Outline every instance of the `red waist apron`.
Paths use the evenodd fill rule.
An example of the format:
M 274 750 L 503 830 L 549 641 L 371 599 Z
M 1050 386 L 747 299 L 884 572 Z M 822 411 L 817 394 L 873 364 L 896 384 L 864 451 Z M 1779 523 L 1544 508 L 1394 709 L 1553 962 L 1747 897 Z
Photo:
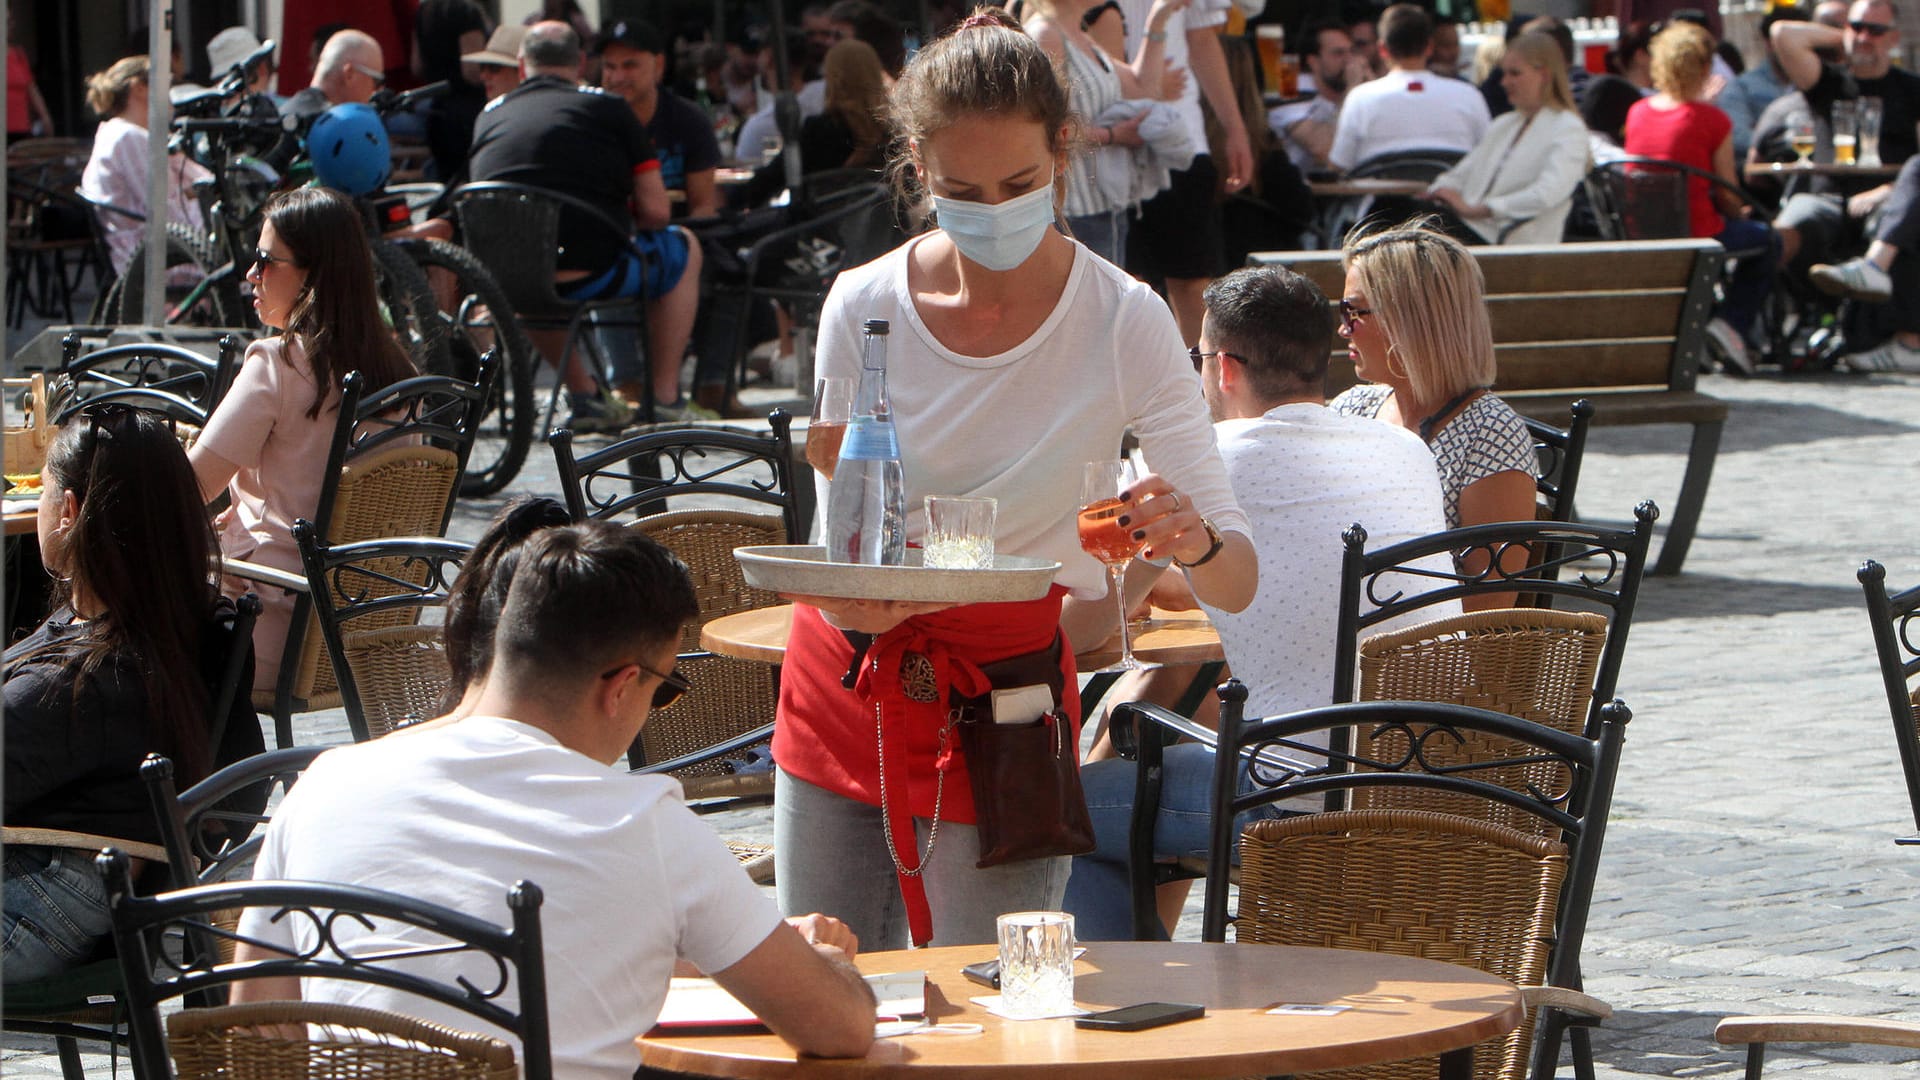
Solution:
M 915 817 L 970 824 L 976 820 L 968 771 L 949 717 L 948 691 L 970 696 L 985 694 L 992 688 L 980 666 L 1049 648 L 1057 634 L 1064 587 L 1055 585 L 1043 599 L 1028 602 L 967 605 L 911 619 L 873 639 L 854 674 L 855 650 L 845 633 L 828 625 L 816 608 L 796 604 L 783 666 L 773 752 L 783 771 L 836 794 L 882 808 L 913 942 L 922 946 L 932 939 L 931 914 L 921 876 L 923 861 L 912 822 Z M 1062 647 L 1060 660 L 1066 691 L 1062 705 L 1077 739 L 1080 719 L 1072 651 Z

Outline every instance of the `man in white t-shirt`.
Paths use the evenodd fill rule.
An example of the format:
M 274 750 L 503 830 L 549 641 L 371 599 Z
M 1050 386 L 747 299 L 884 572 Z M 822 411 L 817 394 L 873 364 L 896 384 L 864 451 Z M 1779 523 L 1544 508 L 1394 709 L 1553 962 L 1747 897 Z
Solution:
M 842 923 L 817 915 L 784 922 L 717 837 L 685 807 L 678 782 L 614 767 L 655 707 L 664 707 L 688 688 L 672 669 L 682 626 L 698 609 L 684 564 L 636 530 L 592 522 L 541 531 L 525 542 L 499 615 L 491 668 L 469 716 L 323 754 L 282 802 L 267 831 L 255 877 L 338 882 L 396 892 L 505 925 L 507 890 L 520 879 L 540 885 L 554 1074 L 628 1080 L 640 1063 L 633 1038 L 653 1026 L 677 963 L 707 971 L 801 1053 L 835 1056 L 864 1054 L 873 1036 L 874 997 L 847 960 L 857 943 Z M 283 978 L 237 983 L 234 1001 L 304 999 L 364 1005 L 507 1038 L 468 1014 L 371 983 Z M 329 923 L 335 944 L 350 953 L 383 952 L 431 940 L 416 928 L 338 920 Z M 317 947 L 312 920 L 271 921 L 272 911 L 249 908 L 240 925 L 244 937 L 300 954 Z M 411 962 L 436 977 L 490 985 L 492 965 L 483 958 L 440 955 Z M 241 961 L 271 954 L 243 944 Z M 500 1003 L 517 1008 L 517 986 Z
M 1233 488 L 1250 520 L 1261 571 L 1253 603 L 1238 614 L 1207 608 L 1234 676 L 1248 686 L 1247 716 L 1266 717 L 1331 703 L 1344 528 L 1356 522 L 1367 528 L 1369 548 L 1382 547 L 1445 529 L 1440 480 L 1432 454 L 1413 433 L 1379 421 L 1336 414 L 1324 405 L 1324 377 L 1333 337 L 1328 301 L 1310 281 L 1280 267 L 1241 269 L 1209 285 L 1200 345 L 1201 381 Z M 1076 858 L 1065 901 L 1082 940 L 1131 937 L 1126 862 L 1136 765 L 1113 758 L 1084 766 L 1082 780 L 1096 831 L 1096 851 Z M 1203 746 L 1183 743 L 1167 750 L 1155 855 L 1167 858 L 1206 854 L 1212 756 Z M 1162 919 L 1171 927 L 1186 891 L 1179 882 L 1161 903 Z M 1418 621 L 1459 613 L 1457 603 L 1422 608 Z M 1410 593 L 1425 592 L 1432 582 L 1400 577 L 1396 584 Z M 1271 816 L 1312 808 L 1283 804 L 1253 814 Z M 1445 554 L 1433 557 L 1428 568 L 1443 573 L 1451 569 Z M 1136 559 L 1129 576 L 1153 573 L 1152 564 Z
M 1380 24 L 1382 41 L 1391 69 L 1382 77 L 1351 90 L 1343 104 L 1329 161 L 1343 172 L 1383 153 L 1420 149 L 1469 151 L 1483 138 L 1492 120 L 1484 97 L 1472 83 L 1436 75 L 1426 68 L 1432 47 L 1433 19 L 1423 10 L 1411 4 L 1395 4 L 1383 14 Z

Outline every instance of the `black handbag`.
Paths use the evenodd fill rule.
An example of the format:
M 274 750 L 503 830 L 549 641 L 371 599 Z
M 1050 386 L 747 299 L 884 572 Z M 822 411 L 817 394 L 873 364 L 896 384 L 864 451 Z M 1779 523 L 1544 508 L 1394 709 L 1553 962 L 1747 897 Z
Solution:
M 1064 683 L 1060 668 L 1061 637 L 1047 649 L 981 666 L 995 690 L 1042 684 L 1050 690 L 1054 707 L 1035 721 L 1015 724 L 995 723 L 991 694 L 977 696 L 951 695 L 950 701 L 970 777 L 980 851 L 977 868 L 1036 858 L 1084 854 L 1094 850 L 1094 834 L 1079 776 L 1077 740 L 1060 704 Z

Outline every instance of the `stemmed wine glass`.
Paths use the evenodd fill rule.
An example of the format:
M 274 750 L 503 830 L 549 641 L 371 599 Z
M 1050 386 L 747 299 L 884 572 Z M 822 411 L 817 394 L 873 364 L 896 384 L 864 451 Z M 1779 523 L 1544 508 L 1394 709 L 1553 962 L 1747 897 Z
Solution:
M 1098 669 L 1099 674 L 1143 669 L 1157 666 L 1137 660 L 1132 653 L 1124 587 L 1125 568 L 1144 545 L 1133 538 L 1131 528 L 1121 526 L 1116 519 L 1130 507 L 1118 496 L 1137 479 L 1132 464 L 1127 459 L 1086 463 L 1077 521 L 1081 546 L 1106 566 L 1110 594 L 1114 597 L 1119 616 L 1121 656 L 1114 664 Z
M 1796 117 L 1791 124 L 1789 135 L 1791 148 L 1797 156 L 1796 165 L 1803 166 L 1810 164 L 1816 145 L 1816 131 L 1811 117 Z
M 829 480 L 833 477 L 839 453 L 850 419 L 857 380 L 845 377 L 820 377 L 817 382 L 811 418 L 807 429 L 805 452 L 810 465 Z

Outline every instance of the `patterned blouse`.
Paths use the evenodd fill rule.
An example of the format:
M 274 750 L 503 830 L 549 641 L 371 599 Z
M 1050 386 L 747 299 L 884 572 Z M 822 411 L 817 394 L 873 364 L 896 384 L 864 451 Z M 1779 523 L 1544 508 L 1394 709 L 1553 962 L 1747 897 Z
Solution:
M 1431 442 L 1441 480 L 1448 528 L 1459 528 L 1459 497 L 1462 490 L 1478 480 L 1504 471 L 1520 471 L 1535 477 L 1538 463 L 1532 437 L 1521 417 L 1497 395 L 1488 392 L 1472 401 L 1436 432 Z M 1330 404 L 1339 413 L 1375 418 L 1393 391 L 1382 385 L 1362 384 L 1345 391 Z

